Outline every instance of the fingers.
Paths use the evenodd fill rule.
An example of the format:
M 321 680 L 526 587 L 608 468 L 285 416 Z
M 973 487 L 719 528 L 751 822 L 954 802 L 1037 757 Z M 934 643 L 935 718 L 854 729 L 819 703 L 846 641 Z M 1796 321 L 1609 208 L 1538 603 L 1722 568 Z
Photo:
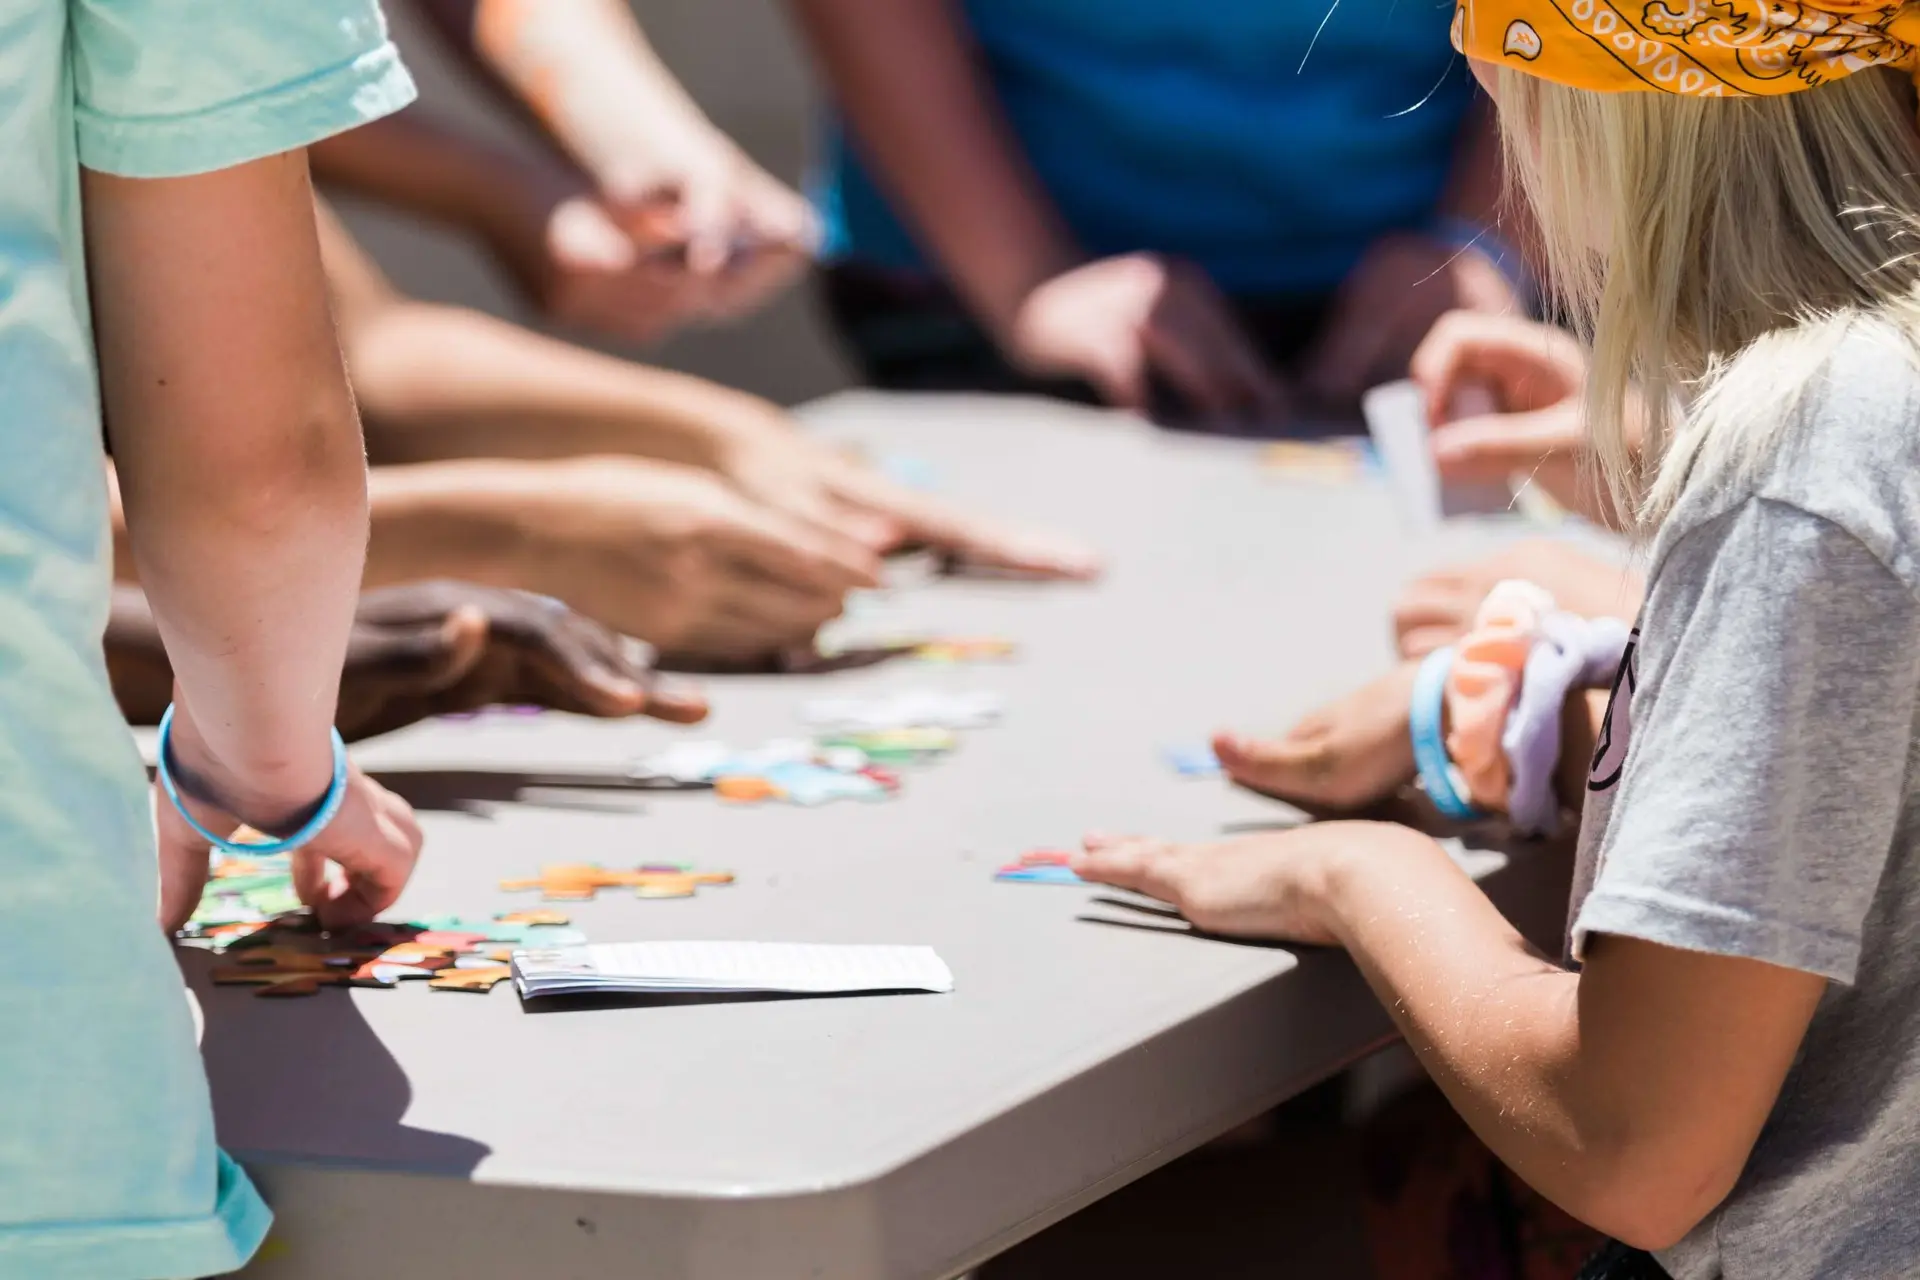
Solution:
M 528 687 L 520 692 L 540 706 L 604 718 L 620 718 L 639 714 L 674 723 L 696 723 L 708 714 L 708 703 L 698 689 L 658 677 L 649 667 L 646 647 L 580 615 L 567 612 L 557 614 L 525 656 Z
M 331 929 L 367 922 L 394 905 L 416 866 L 423 835 L 409 805 L 365 776 L 354 765 L 349 781 L 349 796 L 338 817 L 314 842 L 295 852 L 292 858 L 293 884 L 302 901 L 310 904 L 322 926 Z M 329 861 L 340 869 L 342 877 L 333 881 L 326 876 Z
M 1433 455 L 1443 478 L 1462 481 L 1505 480 L 1517 472 L 1528 473 L 1547 461 L 1577 453 L 1585 446 L 1577 408 L 1562 404 L 1532 412 L 1499 414 L 1466 418 L 1437 427 L 1429 436 Z
M 169 937 L 185 925 L 199 904 L 209 873 L 209 845 L 188 827 L 156 784 L 153 793 L 159 861 L 159 918 L 162 928 Z
M 617 223 L 606 208 L 590 197 L 580 196 L 568 200 L 555 208 L 547 225 L 547 249 L 554 260 L 570 269 L 600 273 L 620 273 L 632 268 L 638 260 L 639 253 L 631 234 Z
M 1150 318 L 1143 338 L 1151 365 L 1196 409 L 1209 416 L 1257 419 L 1284 416 L 1288 398 L 1279 378 L 1271 371 L 1216 288 L 1201 273 L 1182 266 L 1169 275 L 1167 296 Z
M 1072 869 L 1085 880 L 1139 893 L 1170 903 L 1177 903 L 1178 894 L 1174 884 L 1174 846 L 1164 841 L 1139 838 L 1088 835 L 1083 842 L 1083 850 L 1071 860 Z
M 1437 425 L 1450 422 L 1462 411 L 1459 394 L 1462 383 L 1480 381 L 1492 387 L 1501 408 L 1514 413 L 1540 409 L 1574 395 L 1584 375 L 1585 357 L 1574 338 L 1553 327 L 1516 316 L 1455 310 L 1440 316 L 1414 351 L 1408 373 L 1424 394 L 1430 422 Z
M 877 587 L 880 583 L 880 564 L 873 551 L 831 530 L 805 526 L 778 512 L 742 503 L 733 520 L 717 523 L 711 532 L 713 548 L 766 577 L 807 593 L 841 595 L 852 589 Z
M 1414 776 L 1414 763 L 1407 725 L 1417 664 L 1405 662 L 1332 706 L 1311 714 L 1279 739 L 1261 739 L 1230 733 L 1216 734 L 1212 745 L 1224 771 L 1233 782 L 1265 795 L 1332 811 L 1360 809 L 1388 798 Z
M 766 301 L 786 288 L 802 273 L 810 258 L 797 250 L 778 244 L 763 244 L 736 253 L 724 270 L 707 278 L 704 312 L 708 319 L 723 322 L 741 318 L 759 309 Z
M 1397 642 L 1403 657 L 1421 656 L 1463 634 L 1489 583 L 1479 584 L 1479 579 L 1450 573 L 1431 575 L 1409 585 L 1395 606 L 1393 618 Z
M 687 184 L 681 191 L 680 221 L 685 233 L 685 258 L 687 267 L 695 276 L 712 277 L 726 269 L 734 254 L 736 231 L 731 186 L 721 174 L 715 174 Z
M 835 480 L 835 495 L 855 509 L 874 513 L 898 530 L 896 541 L 906 539 L 955 554 L 971 564 L 1061 580 L 1092 580 L 1101 570 L 1100 556 L 1090 548 L 1066 537 L 1016 528 L 993 520 L 973 516 L 860 468 L 850 468 Z

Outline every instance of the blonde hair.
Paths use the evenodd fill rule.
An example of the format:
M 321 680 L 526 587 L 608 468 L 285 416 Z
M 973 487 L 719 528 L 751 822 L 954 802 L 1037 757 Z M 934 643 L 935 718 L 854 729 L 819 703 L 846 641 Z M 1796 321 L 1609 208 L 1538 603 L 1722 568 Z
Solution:
M 1879 68 L 1781 97 L 1706 100 L 1653 93 L 1600 93 L 1568 88 L 1502 69 L 1497 83 L 1510 172 L 1535 213 L 1555 299 L 1594 348 L 1587 417 L 1599 468 L 1614 506 L 1639 533 L 1658 525 L 1692 479 L 1748 477 L 1771 454 L 1794 407 L 1848 327 L 1862 320 L 1882 322 L 1905 337 L 1910 353 L 1920 339 L 1920 140 L 1912 88 L 1905 76 Z

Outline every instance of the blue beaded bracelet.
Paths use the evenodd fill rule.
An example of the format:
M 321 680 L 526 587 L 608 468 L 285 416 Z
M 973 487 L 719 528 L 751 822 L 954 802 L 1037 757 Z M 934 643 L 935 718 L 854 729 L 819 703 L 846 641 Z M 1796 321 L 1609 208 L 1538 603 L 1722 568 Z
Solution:
M 1409 717 L 1410 736 L 1420 783 L 1438 810 L 1445 816 L 1456 821 L 1472 821 L 1485 815 L 1465 798 L 1465 785 L 1445 746 L 1442 728 L 1445 688 L 1456 651 L 1450 645 L 1430 653 L 1419 668 L 1414 686 Z
M 170 703 L 159 723 L 156 773 L 164 792 L 178 813 L 196 833 L 222 852 L 247 857 L 263 857 L 287 854 L 311 842 L 337 815 L 345 802 L 349 773 L 348 760 L 344 743 L 337 729 L 331 731 L 333 766 L 332 782 L 314 814 L 297 830 L 284 838 L 265 842 L 241 843 L 219 836 L 202 825 L 186 807 L 173 776 L 171 738 L 174 708 Z

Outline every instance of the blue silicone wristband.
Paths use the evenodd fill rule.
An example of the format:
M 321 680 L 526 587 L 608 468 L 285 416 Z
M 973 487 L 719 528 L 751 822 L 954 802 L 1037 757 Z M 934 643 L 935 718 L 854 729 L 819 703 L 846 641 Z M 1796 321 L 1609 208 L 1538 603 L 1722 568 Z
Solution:
M 264 842 L 242 843 L 215 834 L 200 823 L 185 805 L 173 776 L 171 742 L 174 707 L 170 704 L 159 721 L 156 773 L 164 792 L 178 813 L 196 833 L 222 852 L 248 857 L 263 857 L 287 854 L 311 842 L 337 816 L 345 800 L 349 774 L 345 744 L 336 728 L 331 731 L 333 775 L 329 788 L 313 815 L 298 830 L 283 838 Z
M 1438 810 L 1445 816 L 1456 821 L 1469 821 L 1485 816 L 1464 797 L 1464 784 L 1446 749 L 1442 729 L 1445 687 L 1455 655 L 1452 645 L 1429 653 L 1417 672 L 1409 715 L 1410 738 L 1421 785 Z

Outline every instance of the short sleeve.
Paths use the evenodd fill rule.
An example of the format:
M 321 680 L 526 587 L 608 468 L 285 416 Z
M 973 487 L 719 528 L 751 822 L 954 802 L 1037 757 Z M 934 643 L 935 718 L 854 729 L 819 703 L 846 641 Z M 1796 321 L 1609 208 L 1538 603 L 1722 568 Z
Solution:
M 1845 529 L 1796 507 L 1756 498 L 1684 535 L 1658 567 L 1641 624 L 1630 743 L 1600 850 L 1593 888 L 1581 904 L 1572 930 L 1575 956 L 1592 933 L 1631 936 L 1684 949 L 1751 958 L 1851 983 L 1858 963 L 1864 927 L 1905 805 L 1920 666 L 1920 609 L 1910 588 Z
M 390 38 L 377 0 L 69 0 L 78 156 L 88 168 L 129 177 L 167 177 L 209 172 L 307 145 L 395 111 L 414 99 L 414 86 Z

